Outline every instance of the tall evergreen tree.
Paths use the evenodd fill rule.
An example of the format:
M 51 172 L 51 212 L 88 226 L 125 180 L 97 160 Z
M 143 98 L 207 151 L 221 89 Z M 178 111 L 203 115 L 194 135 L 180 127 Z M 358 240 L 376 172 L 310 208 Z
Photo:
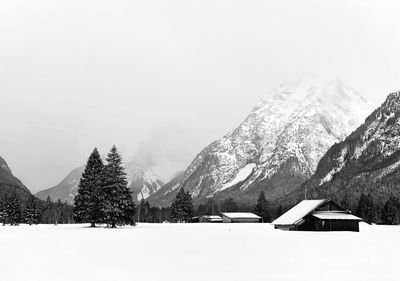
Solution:
M 78 192 L 74 202 L 74 217 L 77 222 L 90 223 L 93 228 L 96 223 L 101 223 L 101 218 L 102 218 L 100 201 L 101 197 L 100 192 L 102 184 L 102 179 L 104 166 L 97 148 L 95 148 L 89 157 L 84 171 L 81 177 L 78 187 Z
M 192 218 L 193 214 L 193 205 L 192 198 L 189 192 L 185 192 L 185 191 L 182 187 L 177 194 L 175 199 L 171 206 L 171 218 L 176 221 L 179 222 L 187 222 Z
M 26 204 L 26 207 L 24 213 L 24 222 L 30 225 L 34 224 L 38 224 L 40 216 L 40 213 L 35 201 L 35 198 L 32 196 L 31 195 Z
M 6 217 L 6 223 L 13 225 L 19 225 L 20 222 L 21 224 L 22 218 L 21 205 L 19 200 L 16 194 L 14 193 L 13 193 L 7 198 L 6 203 L 5 209 Z
M 375 222 L 376 220 L 376 208 L 372 197 L 369 193 L 368 195 L 362 194 L 359 200 L 358 206 L 356 212 L 357 215 L 362 218 L 366 221 L 370 223 Z
M 107 164 L 104 168 L 103 176 L 102 199 L 102 211 L 104 215 L 104 219 L 107 224 L 113 228 L 119 225 L 129 224 L 134 225 L 135 207 L 131 193 L 127 186 L 126 174 L 122 165 L 122 160 L 115 146 L 113 146 L 107 157 Z
M 261 217 L 263 222 L 269 222 L 271 221 L 271 217 L 267 201 L 265 195 L 266 194 L 262 191 L 261 191 L 258 197 L 256 206 L 255 207 L 255 213 L 259 216 Z
M 399 206 L 400 204 L 398 199 L 392 196 L 386 202 L 381 212 L 382 223 L 384 224 L 393 225 L 399 224 L 400 222 Z

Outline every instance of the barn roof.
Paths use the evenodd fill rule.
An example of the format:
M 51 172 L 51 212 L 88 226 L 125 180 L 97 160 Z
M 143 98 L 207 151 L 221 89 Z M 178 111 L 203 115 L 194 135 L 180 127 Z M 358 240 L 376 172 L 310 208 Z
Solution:
M 227 217 L 232 219 L 239 218 L 247 218 L 260 219 L 262 218 L 252 213 L 238 212 L 229 212 L 227 213 L 220 213 L 223 215 Z
M 272 224 L 277 225 L 291 225 L 295 224 L 300 221 L 308 214 L 317 208 L 322 204 L 328 200 L 326 199 L 322 199 L 318 200 L 304 200 L 296 205 L 281 216 L 279 218 L 272 222 Z
M 215 215 L 204 215 L 200 217 L 208 219 L 211 221 L 222 221 L 222 217 Z
M 342 212 L 326 212 L 320 211 L 322 212 L 316 212 L 311 215 L 320 219 L 335 220 L 353 220 L 362 221 L 362 219 L 358 217 L 348 213 Z

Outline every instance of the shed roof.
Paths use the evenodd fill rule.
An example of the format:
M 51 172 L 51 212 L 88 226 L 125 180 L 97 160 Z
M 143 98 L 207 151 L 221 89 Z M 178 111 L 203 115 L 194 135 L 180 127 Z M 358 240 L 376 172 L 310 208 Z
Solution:
M 262 219 L 259 216 L 252 213 L 238 212 L 229 212 L 227 213 L 221 213 L 222 215 L 232 219 L 239 218 L 247 218 L 258 219 Z
M 216 215 L 204 215 L 200 217 L 206 218 L 212 220 L 222 220 L 222 218 L 220 216 Z
M 293 207 L 277 219 L 276 220 L 272 222 L 272 224 L 277 225 L 293 225 L 302 220 L 302 218 L 317 208 L 322 204 L 328 200 L 326 199 L 320 199 L 318 200 L 304 200 Z
M 328 212 L 324 211 L 326 212 L 316 212 L 312 214 L 315 218 L 316 217 L 320 219 L 335 220 L 353 220 L 362 221 L 362 219 L 358 217 L 348 213 L 344 212 Z

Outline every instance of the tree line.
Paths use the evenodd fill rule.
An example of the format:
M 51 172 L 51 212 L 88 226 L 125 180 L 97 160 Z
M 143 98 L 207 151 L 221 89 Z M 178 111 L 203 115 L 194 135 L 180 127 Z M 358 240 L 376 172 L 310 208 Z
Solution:
M 36 224 L 57 224 L 73 223 L 72 208 L 73 207 L 60 201 L 53 203 L 49 196 L 46 201 L 39 200 L 31 194 L 26 202 L 21 201 L 15 193 L 11 193 L 11 194 L 0 199 L 0 223 L 3 225 L 9 224 L 15 226 L 24 223 L 31 225 Z

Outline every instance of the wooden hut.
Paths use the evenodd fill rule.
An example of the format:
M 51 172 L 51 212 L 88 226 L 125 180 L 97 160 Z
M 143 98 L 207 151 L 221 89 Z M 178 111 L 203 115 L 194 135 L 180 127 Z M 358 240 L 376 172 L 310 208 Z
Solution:
M 274 221 L 272 223 L 276 229 L 287 230 L 310 231 L 359 231 L 359 223 L 362 219 L 351 214 L 352 213 L 329 199 L 323 199 L 319 200 L 304 200 L 292 208 Z
M 262 218 L 252 213 L 232 212 L 228 213 L 221 213 L 223 220 L 224 223 L 256 223 L 261 222 Z
M 201 223 L 222 223 L 223 221 L 222 217 L 215 215 L 202 215 L 204 216 L 200 216 L 199 221 Z

